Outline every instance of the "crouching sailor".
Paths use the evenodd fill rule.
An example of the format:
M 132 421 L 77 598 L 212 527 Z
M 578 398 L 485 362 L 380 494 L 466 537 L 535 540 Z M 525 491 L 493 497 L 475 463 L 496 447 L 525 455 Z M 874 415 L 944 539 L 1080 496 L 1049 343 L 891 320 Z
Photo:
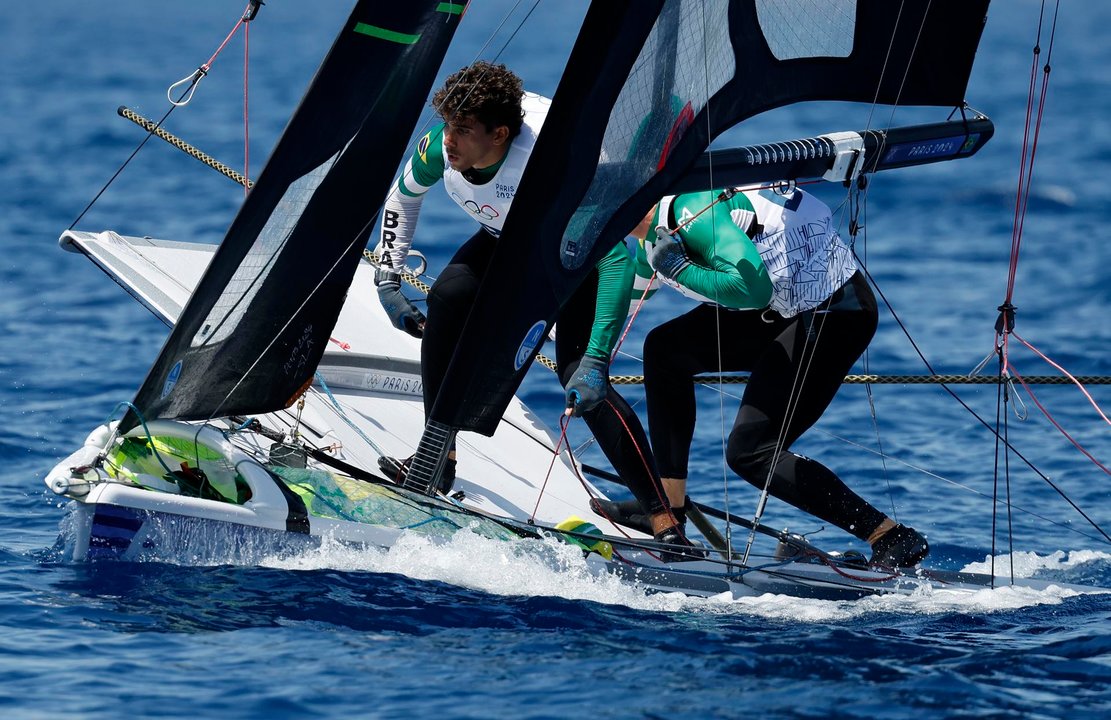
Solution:
M 649 332 L 644 344 L 644 370 L 647 411 L 652 447 L 669 501 L 677 509 L 685 507 L 689 455 L 695 424 L 694 375 L 706 372 L 748 371 L 750 376 L 727 441 L 728 466 L 749 483 L 802 510 L 835 525 L 872 545 L 871 563 L 889 567 L 914 567 L 929 553 L 928 545 L 921 533 L 897 523 L 851 490 L 835 473 L 820 462 L 789 451 L 793 443 L 822 416 L 842 382 L 875 333 L 878 318 L 875 299 L 848 246 L 838 236 L 828 205 L 796 188 L 784 193 L 769 190 L 704 192 L 665 197 L 633 232 L 640 242 L 636 269 L 642 288 L 655 271 L 664 283 L 703 304 Z M 605 503 L 600 509 L 615 517 L 634 518 L 644 511 L 635 503 Z

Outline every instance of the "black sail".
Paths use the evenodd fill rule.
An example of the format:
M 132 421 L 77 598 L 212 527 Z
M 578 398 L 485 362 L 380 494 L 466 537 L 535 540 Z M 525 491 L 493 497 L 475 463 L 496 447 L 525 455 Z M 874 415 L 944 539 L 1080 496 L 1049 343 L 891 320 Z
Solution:
M 206 419 L 219 415 L 273 411 L 288 406 L 310 382 L 338 316 L 363 248 L 358 239 L 377 216 L 466 3 L 418 0 L 400 3 L 360 0 L 348 18 L 136 396 L 134 405 L 144 418 Z M 125 430 L 139 422 L 134 410 L 121 422 Z
M 729 3 L 698 0 L 639 1 L 596 0 L 589 10 L 509 214 L 496 251 L 430 418 L 436 424 L 491 435 L 560 307 L 594 265 L 695 162 L 714 137 L 735 124 L 762 111 L 802 101 L 833 100 L 887 104 L 953 106 L 961 104 L 986 16 L 988 0 L 787 2 L 775 0 L 735 0 Z

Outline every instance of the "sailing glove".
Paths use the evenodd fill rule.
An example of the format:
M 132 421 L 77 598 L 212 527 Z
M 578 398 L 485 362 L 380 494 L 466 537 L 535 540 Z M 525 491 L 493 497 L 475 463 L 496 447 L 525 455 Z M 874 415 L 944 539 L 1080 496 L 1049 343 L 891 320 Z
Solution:
M 411 301 L 402 294 L 400 288 L 400 274 L 396 271 L 377 268 L 375 275 L 375 280 L 380 300 L 392 324 L 397 328 L 404 331 L 413 336 L 419 338 L 423 336 L 423 329 L 426 319 L 425 315 L 413 305 Z
M 690 261 L 682 241 L 662 227 L 656 229 L 657 240 L 646 249 L 647 259 L 652 267 L 662 276 L 669 279 L 676 280 L 679 272 L 689 265 Z
M 606 395 L 608 383 L 608 361 L 589 356 L 584 356 L 566 386 L 566 395 L 567 407 L 572 410 L 572 415 L 577 417 L 592 410 L 599 405 Z

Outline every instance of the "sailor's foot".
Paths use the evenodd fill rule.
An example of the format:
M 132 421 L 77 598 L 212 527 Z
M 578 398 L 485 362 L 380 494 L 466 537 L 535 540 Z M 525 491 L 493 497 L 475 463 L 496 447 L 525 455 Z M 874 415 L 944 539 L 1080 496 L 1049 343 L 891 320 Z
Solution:
M 679 526 L 673 526 L 654 535 L 655 541 L 668 547 L 657 552 L 662 563 L 672 563 L 704 559 L 709 555 L 704 548 L 691 542 L 682 532 Z
M 918 564 L 929 554 L 929 547 L 926 538 L 912 528 L 899 524 L 877 539 L 872 546 L 873 551 L 869 564 L 892 568 L 909 568 Z
M 634 499 L 623 501 L 613 501 L 597 498 L 592 498 L 589 503 L 591 510 L 617 524 L 634 529 L 649 535 L 654 535 L 651 520 L 651 516 L 646 513 L 638 500 Z M 688 496 L 683 507 L 672 508 L 671 511 L 678 522 L 681 533 L 685 530 L 686 508 L 690 501 Z
M 405 483 L 413 457 L 403 459 L 381 456 L 378 461 L 380 469 L 390 481 L 400 486 Z M 439 492 L 446 494 L 450 491 L 456 476 L 456 460 L 449 457 L 447 460 L 437 486 Z

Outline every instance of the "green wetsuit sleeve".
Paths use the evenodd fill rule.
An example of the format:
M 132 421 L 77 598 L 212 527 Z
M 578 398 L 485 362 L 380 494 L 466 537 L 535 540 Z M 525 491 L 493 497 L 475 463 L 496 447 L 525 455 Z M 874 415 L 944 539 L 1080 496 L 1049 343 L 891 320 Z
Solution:
M 398 180 L 398 186 L 402 194 L 411 197 L 420 196 L 443 177 L 445 168 L 442 143 L 444 124 L 440 124 L 434 127 L 419 140 L 407 167 L 408 173 L 403 173 Z
M 587 349 L 585 354 L 608 361 L 616 344 L 629 308 L 629 297 L 633 279 L 633 265 L 625 245 L 619 241 L 609 253 L 600 260 L 596 267 L 598 274 L 598 286 L 595 316 Z
M 730 215 L 731 206 L 751 210 L 751 206 L 743 196 L 739 196 L 744 202 L 740 204 L 720 202 L 680 231 L 691 263 L 677 274 L 676 281 L 703 296 L 725 307 L 737 309 L 754 309 L 766 307 L 772 298 L 772 284 L 758 251 L 750 239 L 733 221 Z M 694 200 L 691 209 L 694 213 L 706 206 L 704 192 L 693 196 L 680 196 L 676 198 L 676 215 L 688 197 Z

